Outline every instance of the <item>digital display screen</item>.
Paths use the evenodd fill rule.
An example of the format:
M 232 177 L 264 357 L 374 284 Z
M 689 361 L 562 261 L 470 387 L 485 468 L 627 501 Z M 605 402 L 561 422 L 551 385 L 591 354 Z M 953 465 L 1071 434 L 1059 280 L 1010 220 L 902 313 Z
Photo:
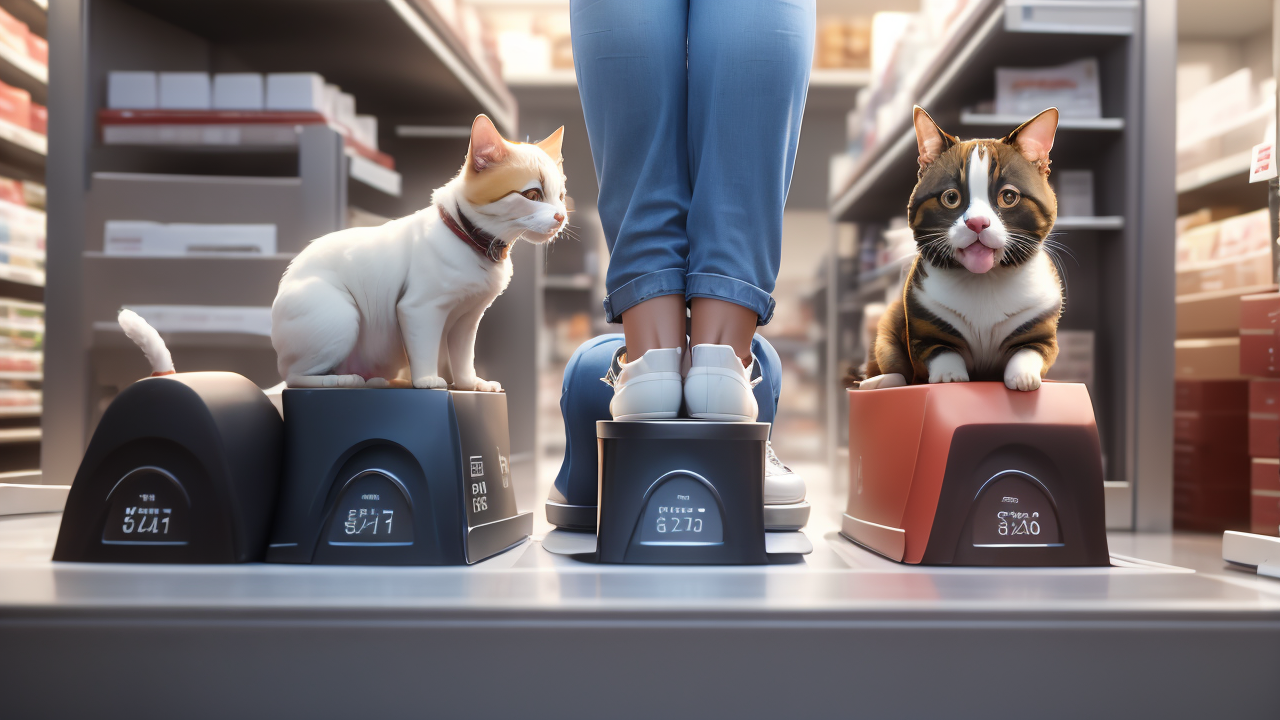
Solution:
M 644 511 L 639 536 L 640 543 L 644 545 L 713 545 L 723 543 L 723 524 L 718 504 L 710 491 L 700 480 L 688 476 L 676 475 L 666 481 L 651 494 Z
M 496 445 L 490 451 L 476 451 L 464 457 L 464 481 L 466 513 L 469 527 L 474 527 L 516 515 L 514 492 L 511 482 L 510 460 Z
M 386 474 L 376 471 L 365 471 L 346 484 L 335 506 L 331 519 L 327 542 L 332 545 L 411 545 L 414 540 L 414 524 L 411 508 L 398 484 Z
M 109 496 L 112 500 L 102 538 L 103 544 L 134 544 L 185 545 L 189 540 L 189 500 L 177 480 L 169 473 L 158 468 L 139 468 L 125 475 L 112 490 Z
M 972 542 L 975 547 L 1040 547 L 1061 545 L 1061 536 L 1054 506 L 1040 485 L 1023 474 L 1010 472 L 1000 476 L 988 483 L 976 504 Z

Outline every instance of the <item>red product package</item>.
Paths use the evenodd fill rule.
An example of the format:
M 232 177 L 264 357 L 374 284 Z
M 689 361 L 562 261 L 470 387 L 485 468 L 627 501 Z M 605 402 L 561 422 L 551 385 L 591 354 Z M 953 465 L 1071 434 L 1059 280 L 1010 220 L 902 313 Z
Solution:
M 1280 533 L 1280 493 L 1273 493 L 1261 494 L 1255 492 L 1251 498 L 1251 533 L 1274 536 Z
M 30 105 L 29 128 L 34 131 L 43 135 L 47 135 L 48 115 L 48 111 L 47 107 L 33 102 Z
M 4 10 L 0 8 L 0 42 L 23 54 L 28 54 L 28 38 L 30 34 L 29 27 Z
M 1253 457 L 1280 458 L 1280 380 L 1253 379 L 1249 383 L 1249 412 L 1248 416 L 1249 454 Z
M 30 94 L 26 91 L 0 82 L 0 119 L 14 124 L 27 129 L 30 123 Z
M 33 60 L 43 65 L 48 65 L 48 41 L 41 37 L 30 32 L 27 37 L 26 51 L 28 56 Z
M 1258 377 L 1280 377 L 1280 360 L 1277 356 L 1277 329 L 1280 325 L 1280 292 L 1241 296 L 1240 315 L 1240 374 Z

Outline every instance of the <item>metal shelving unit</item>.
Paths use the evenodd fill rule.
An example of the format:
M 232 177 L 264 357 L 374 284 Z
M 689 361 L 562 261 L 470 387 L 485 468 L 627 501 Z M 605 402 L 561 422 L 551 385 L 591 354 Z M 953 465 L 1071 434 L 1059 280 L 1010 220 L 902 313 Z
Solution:
M 397 126 L 465 128 L 477 113 L 487 113 L 508 136 L 515 136 L 516 101 L 488 66 L 470 55 L 465 43 L 429 0 L 185 0 L 87 0 L 55 3 L 49 19 L 55 92 L 51 96 L 49 196 L 56 213 L 49 229 L 47 371 L 68 380 L 46 390 L 42 466 L 45 484 L 69 484 L 101 411 L 118 390 L 147 373 L 144 360 L 113 326 L 114 314 L 123 305 L 268 307 L 287 263 L 312 239 L 347 226 L 350 207 L 385 217 L 399 217 L 429 206 L 431 191 L 456 173 L 467 143 L 465 133 L 447 142 L 425 144 L 394 132 Z M 319 120 L 268 127 L 256 124 L 189 126 L 179 139 L 105 119 L 107 73 L 116 70 L 233 72 L 317 72 L 357 98 L 361 112 L 379 117 L 379 149 L 399 161 L 398 171 L 377 163 L 346 144 L 341 134 Z M 104 254 L 104 225 L 109 220 L 276 225 L 277 253 L 160 257 L 125 257 Z M 479 370 L 507 386 L 514 462 L 531 450 L 535 383 L 525 381 L 519 363 L 501 350 L 500 338 L 522 335 L 539 252 L 517 247 L 515 281 L 486 316 L 476 348 Z M 268 337 L 245 332 L 165 332 L 178 369 L 237 371 L 264 387 L 280 382 Z M 4 132 L 0 126 L 0 162 L 4 159 Z
M 994 68 L 1027 65 L 1048 66 L 1096 56 L 1102 68 L 1102 119 L 1063 119 L 1055 142 L 1054 169 L 1093 169 L 1098 217 L 1062 217 L 1055 228 L 1075 258 L 1065 258 L 1068 284 L 1064 329 L 1090 329 L 1098 334 L 1094 399 L 1105 453 L 1109 522 L 1112 526 L 1148 530 L 1166 530 L 1171 524 L 1172 360 L 1169 350 L 1174 336 L 1172 243 L 1175 196 L 1173 174 L 1174 17 L 1172 4 L 1131 0 L 1047 3 L 1036 0 L 988 0 L 978 3 L 957 24 L 909 89 L 910 99 L 926 108 L 942 127 L 965 137 L 999 136 L 1026 119 L 974 113 L 965 109 L 975 99 L 994 95 Z M 916 144 L 908 111 L 861 156 L 845 188 L 832 194 L 831 216 L 841 222 L 882 224 L 902 212 L 916 178 Z M 897 277 L 896 268 L 878 274 L 842 276 L 832 262 L 828 270 L 827 335 L 834 339 L 860 325 L 862 306 Z M 841 380 L 843 366 L 865 357 L 841 357 L 838 342 L 826 351 L 831 397 L 840 398 L 828 408 L 833 462 L 839 462 L 844 408 Z M 854 354 L 867 352 L 855 337 Z

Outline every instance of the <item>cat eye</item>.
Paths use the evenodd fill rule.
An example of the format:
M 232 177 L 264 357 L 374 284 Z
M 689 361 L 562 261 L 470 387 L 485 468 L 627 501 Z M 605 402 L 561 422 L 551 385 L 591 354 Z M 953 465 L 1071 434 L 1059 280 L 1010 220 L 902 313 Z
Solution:
M 1014 207 L 1020 200 L 1020 192 L 1011 185 L 1007 185 L 1000 190 L 997 200 L 1000 207 L 1005 209 Z
M 961 195 L 959 191 L 953 188 L 944 191 L 940 197 L 940 201 L 946 208 L 951 209 L 957 208 L 960 204 L 961 200 Z
M 530 200 L 537 202 L 541 202 L 543 199 L 543 194 L 541 190 L 537 188 L 531 188 L 522 192 L 521 195 Z

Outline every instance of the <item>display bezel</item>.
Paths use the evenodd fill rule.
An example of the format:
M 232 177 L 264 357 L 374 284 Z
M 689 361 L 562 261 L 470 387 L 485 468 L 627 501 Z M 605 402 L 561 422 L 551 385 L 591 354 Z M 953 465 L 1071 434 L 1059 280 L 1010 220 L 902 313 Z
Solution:
M 167 546 L 171 547 L 188 545 L 191 540 L 112 540 L 105 537 L 107 529 L 106 524 L 110 522 L 114 505 L 111 501 L 116 492 L 129 478 L 142 473 L 154 473 L 162 476 L 170 482 L 178 490 L 185 505 L 184 509 L 189 517 L 192 510 L 192 504 L 190 496 L 186 489 L 174 474 L 158 466 L 147 465 L 134 468 L 120 477 L 108 493 L 103 503 L 107 508 L 103 530 L 99 537 L 99 542 L 104 545 L 127 546 Z

